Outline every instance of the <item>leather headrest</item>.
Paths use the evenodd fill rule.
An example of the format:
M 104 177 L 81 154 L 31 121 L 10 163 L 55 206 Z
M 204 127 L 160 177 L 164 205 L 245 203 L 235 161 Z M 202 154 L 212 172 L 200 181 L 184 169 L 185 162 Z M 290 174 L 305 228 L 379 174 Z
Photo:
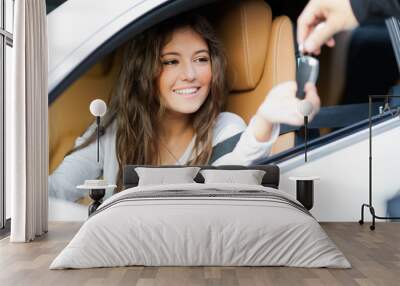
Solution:
M 260 80 L 263 72 L 266 59 L 268 43 L 272 22 L 272 13 L 270 7 L 262 0 L 250 0 L 246 1 L 230 1 L 228 5 L 223 5 L 219 8 L 221 12 L 213 21 L 214 26 L 217 33 L 222 41 L 227 57 L 228 63 L 227 78 L 231 91 L 242 91 L 254 89 Z

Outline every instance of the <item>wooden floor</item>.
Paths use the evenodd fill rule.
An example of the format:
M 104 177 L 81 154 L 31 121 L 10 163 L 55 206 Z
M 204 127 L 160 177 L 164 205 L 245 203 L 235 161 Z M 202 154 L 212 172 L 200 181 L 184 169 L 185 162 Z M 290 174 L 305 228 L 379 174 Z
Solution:
M 164 285 L 168 286 L 191 285 L 225 285 L 229 286 L 240 285 L 246 286 L 277 285 L 366 285 L 400 285 L 400 223 L 379 223 L 375 231 L 370 231 L 367 225 L 360 226 L 356 223 L 323 223 L 322 225 L 332 239 L 344 253 L 354 267 L 348 270 L 332 269 L 312 269 L 281 267 L 131 267 L 76 270 L 48 270 L 49 265 L 54 258 L 59 253 L 80 227 L 79 223 L 52 223 L 48 234 L 34 242 L 27 244 L 10 244 L 8 238 L 0 241 L 0 286 L 35 285 L 132 285 L 141 286 Z

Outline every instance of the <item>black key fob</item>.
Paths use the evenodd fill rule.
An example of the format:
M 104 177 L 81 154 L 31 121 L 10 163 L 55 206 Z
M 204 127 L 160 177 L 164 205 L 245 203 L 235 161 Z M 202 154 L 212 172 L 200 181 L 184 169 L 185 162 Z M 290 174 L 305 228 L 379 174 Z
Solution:
M 297 88 L 297 92 L 296 96 L 301 99 L 304 99 L 305 96 L 304 87 L 307 82 L 311 82 L 315 84 L 317 80 L 319 72 L 319 61 L 315 58 L 310 56 L 306 56 L 302 55 L 297 58 L 297 69 L 296 74 Z

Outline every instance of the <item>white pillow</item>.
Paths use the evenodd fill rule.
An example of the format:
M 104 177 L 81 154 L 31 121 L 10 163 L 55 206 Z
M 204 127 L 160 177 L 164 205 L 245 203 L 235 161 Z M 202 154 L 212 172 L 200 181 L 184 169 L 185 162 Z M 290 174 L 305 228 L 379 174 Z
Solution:
M 199 167 L 191 167 L 171 168 L 143 167 L 138 167 L 134 169 L 137 173 L 139 178 L 138 186 L 152 185 L 175 184 L 191 183 L 195 183 L 194 179 L 200 169 Z
M 206 183 L 229 183 L 242 184 L 257 185 L 261 185 L 262 180 L 266 172 L 262 170 L 254 170 L 256 169 L 248 170 L 227 170 L 210 169 L 206 170 L 199 171 L 204 178 Z

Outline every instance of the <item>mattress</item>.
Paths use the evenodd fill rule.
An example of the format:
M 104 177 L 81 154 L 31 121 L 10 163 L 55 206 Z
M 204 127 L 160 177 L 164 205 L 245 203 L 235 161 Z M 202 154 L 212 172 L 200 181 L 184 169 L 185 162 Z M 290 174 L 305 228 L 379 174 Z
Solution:
M 50 269 L 105 267 L 114 267 L 134 265 L 155 266 L 279 266 L 347 268 L 351 267 L 349 262 L 307 210 L 291 196 L 282 191 L 264 186 L 231 184 L 204 184 L 192 183 L 170 185 L 140 186 L 124 190 L 105 201 L 99 208 L 84 224 L 72 240 L 50 265 Z

